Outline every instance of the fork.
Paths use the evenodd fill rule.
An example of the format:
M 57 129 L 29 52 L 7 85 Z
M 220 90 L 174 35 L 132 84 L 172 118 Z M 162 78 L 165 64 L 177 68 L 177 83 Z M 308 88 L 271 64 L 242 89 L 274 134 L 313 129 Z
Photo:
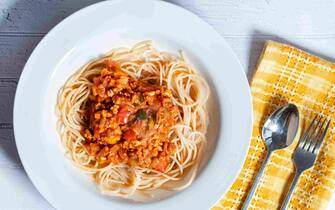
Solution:
M 298 145 L 295 151 L 293 156 L 293 160 L 296 172 L 292 183 L 289 191 L 282 205 L 281 210 L 287 209 L 293 191 L 301 174 L 306 170 L 312 167 L 315 162 L 317 156 L 319 152 L 325 136 L 330 124 L 331 120 L 326 118 L 315 116 L 305 132 L 303 137 L 299 140 Z

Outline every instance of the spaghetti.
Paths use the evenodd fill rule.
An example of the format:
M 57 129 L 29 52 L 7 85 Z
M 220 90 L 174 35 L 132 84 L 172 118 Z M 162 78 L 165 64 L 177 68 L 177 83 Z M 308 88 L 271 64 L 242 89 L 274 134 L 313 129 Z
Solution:
M 205 136 L 208 123 L 206 104 L 210 92 L 207 83 L 192 67 L 187 64 L 183 55 L 177 56 L 156 50 L 149 40 L 135 44 L 131 49 L 125 48 L 114 49 L 101 58 L 95 60 L 85 65 L 67 80 L 59 93 L 57 103 L 57 111 L 59 119 L 58 127 L 61 138 L 67 153 L 74 164 L 92 177 L 99 187 L 102 193 L 127 198 L 131 198 L 135 193 L 152 197 L 156 190 L 181 190 L 189 186 L 196 176 L 202 151 L 206 141 Z M 157 148 L 155 153 L 143 155 L 143 148 L 137 146 L 143 143 L 153 151 L 151 144 L 155 140 Z M 134 103 L 126 107 L 140 107 L 138 108 L 128 108 L 129 113 L 124 114 L 125 100 Z M 122 88 L 116 89 L 123 82 L 128 85 Z M 101 86 L 106 83 L 106 77 L 110 86 Z M 99 127 L 103 121 L 106 128 Z M 112 123 L 112 119 L 116 124 L 113 128 Z M 114 88 L 107 91 L 106 87 Z M 102 111 L 101 106 L 108 111 Z M 106 92 L 101 93 L 99 88 Z M 161 105 L 154 106 L 156 102 Z M 123 112 L 123 118 L 119 118 Z M 144 132 L 148 135 L 140 135 Z M 159 129 L 159 126 L 166 129 Z M 128 145 L 126 149 L 123 145 Z M 124 159 L 121 153 L 125 155 Z

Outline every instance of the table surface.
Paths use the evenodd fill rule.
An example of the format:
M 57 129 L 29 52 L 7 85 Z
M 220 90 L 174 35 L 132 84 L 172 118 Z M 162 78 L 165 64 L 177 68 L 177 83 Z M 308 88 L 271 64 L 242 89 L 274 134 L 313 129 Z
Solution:
M 200 0 L 171 0 L 171 2 L 192 11 L 214 27 L 228 42 L 240 60 L 249 78 L 265 41 L 269 39 L 292 44 L 329 60 L 335 60 L 335 0 L 327 0 L 294 1 L 288 0 L 277 1 L 271 0 Z M 23 168 L 18 155 L 13 134 L 12 114 L 15 91 L 18 80 L 24 65 L 31 52 L 41 39 L 49 30 L 63 19 L 79 9 L 99 1 L 97 0 L 0 0 L 0 7 L 0 199 L 0 209 L 53 209 L 34 187 L 27 176 Z M 335 207 L 335 199 L 331 200 L 330 209 Z

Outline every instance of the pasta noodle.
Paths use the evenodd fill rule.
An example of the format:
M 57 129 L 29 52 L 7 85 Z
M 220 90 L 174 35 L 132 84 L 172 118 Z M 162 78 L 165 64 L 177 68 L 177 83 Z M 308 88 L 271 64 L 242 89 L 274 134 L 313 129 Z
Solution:
M 206 142 L 206 131 L 208 124 L 206 105 L 210 92 L 207 82 L 191 66 L 187 64 L 182 53 L 178 56 L 156 50 L 152 45 L 151 41 L 146 41 L 135 44 L 131 49 L 125 48 L 114 49 L 101 58 L 92 61 L 85 65 L 69 78 L 59 92 L 57 103 L 57 111 L 59 119 L 58 128 L 61 139 L 68 155 L 74 164 L 91 176 L 104 194 L 128 198 L 137 193 L 147 196 L 152 196 L 156 189 L 173 190 L 182 190 L 189 186 L 195 178 L 201 158 L 201 153 Z M 112 163 L 101 166 L 94 156 L 90 155 L 84 146 L 85 138 L 82 134 L 82 129 L 88 126 L 81 114 L 87 112 L 87 102 L 91 92 L 92 84 L 92 78 L 100 74 L 103 65 L 110 60 L 118 63 L 121 70 L 136 80 L 149 81 L 160 86 L 165 86 L 172 92 L 172 101 L 180 110 L 177 124 L 172 127 L 168 134 L 169 141 L 175 145 L 176 152 L 171 155 L 169 164 L 164 172 L 148 168 L 121 163 L 117 164 Z

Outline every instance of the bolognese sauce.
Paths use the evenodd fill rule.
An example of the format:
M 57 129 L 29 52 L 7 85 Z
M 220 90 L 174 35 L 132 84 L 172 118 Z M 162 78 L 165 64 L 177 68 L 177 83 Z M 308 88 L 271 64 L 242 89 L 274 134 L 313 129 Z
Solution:
M 84 115 L 84 119 L 87 124 L 86 128 L 81 131 L 85 139 L 84 146 L 91 157 L 93 155 L 100 165 L 112 163 L 124 163 L 129 165 L 142 167 L 164 172 L 171 161 L 169 157 L 175 153 L 176 148 L 169 138 L 169 132 L 173 126 L 177 123 L 180 112 L 177 106 L 172 103 L 172 92 L 164 86 L 157 85 L 137 80 L 122 72 L 117 64 L 110 61 L 105 65 L 100 74 L 92 78 L 93 83 L 87 104 L 88 110 Z

